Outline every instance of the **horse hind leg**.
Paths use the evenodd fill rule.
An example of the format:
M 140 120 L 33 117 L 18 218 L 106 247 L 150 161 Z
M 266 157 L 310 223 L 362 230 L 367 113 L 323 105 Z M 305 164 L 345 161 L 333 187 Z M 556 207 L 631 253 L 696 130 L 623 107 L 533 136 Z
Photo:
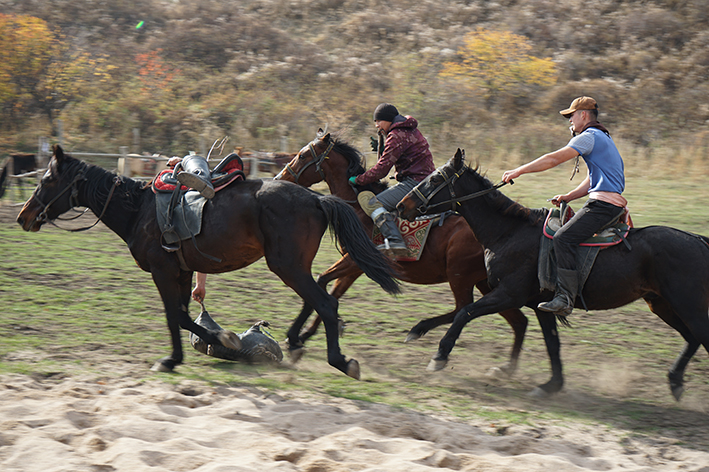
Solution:
M 689 362 L 698 349 L 701 344 L 693 335 L 690 330 L 682 320 L 676 314 L 667 300 L 661 297 L 647 297 L 645 300 L 651 311 L 673 328 L 683 337 L 686 343 L 670 368 L 667 375 L 671 392 L 675 400 L 679 401 L 684 392 L 684 376 L 685 370 Z
M 363 272 L 355 266 L 356 272 L 357 273 L 338 276 L 329 294 L 339 300 Z M 308 327 L 300 333 L 300 338 L 302 342 L 304 342 L 315 334 L 322 320 L 321 320 L 320 316 L 316 316 Z M 338 332 L 340 337 L 344 337 L 345 324 L 344 320 L 338 315 Z M 332 278 L 331 276 L 324 284 L 322 284 L 322 274 L 318 279 L 318 285 L 324 288 Z M 312 307 L 309 307 L 312 313 Z M 305 303 L 304 307 L 308 305 Z

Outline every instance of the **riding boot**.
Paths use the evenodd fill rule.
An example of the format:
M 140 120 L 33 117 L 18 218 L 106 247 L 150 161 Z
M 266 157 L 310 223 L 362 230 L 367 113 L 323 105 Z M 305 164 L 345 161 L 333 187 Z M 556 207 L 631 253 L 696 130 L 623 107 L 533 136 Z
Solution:
M 210 199 L 214 197 L 215 193 L 211 180 L 211 174 L 208 163 L 204 157 L 193 155 L 189 155 L 184 158 L 181 163 L 183 171 L 178 173 L 176 177 L 179 182 L 184 185 L 200 192 L 203 197 Z
M 551 301 L 539 304 L 538 309 L 543 311 L 566 316 L 571 314 L 573 310 L 578 289 L 578 273 L 576 270 L 562 269 L 558 269 L 557 282 L 555 296 Z
M 398 257 L 408 255 L 408 251 L 403 238 L 398 228 L 396 216 L 386 211 L 381 211 L 373 214 L 373 220 L 382 234 L 385 240 L 384 244 L 379 245 L 377 248 L 381 251 L 390 253 L 392 257 Z

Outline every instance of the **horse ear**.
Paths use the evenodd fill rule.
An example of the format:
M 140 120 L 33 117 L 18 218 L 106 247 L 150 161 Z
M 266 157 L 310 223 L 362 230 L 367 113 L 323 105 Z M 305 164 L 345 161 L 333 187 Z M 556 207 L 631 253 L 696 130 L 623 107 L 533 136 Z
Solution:
M 325 132 L 322 128 L 319 128 L 316 134 L 316 137 L 320 138 Z
M 331 137 L 330 133 L 326 133 L 321 139 L 324 141 L 329 143 L 331 138 Z
M 64 154 L 63 150 L 61 146 L 57 144 L 56 143 L 53 147 L 53 151 L 55 159 L 59 161 L 63 160 L 64 156 Z
M 458 148 L 455 154 L 452 159 L 453 163 L 456 167 L 460 167 L 463 163 L 465 159 L 465 151 L 460 148 Z

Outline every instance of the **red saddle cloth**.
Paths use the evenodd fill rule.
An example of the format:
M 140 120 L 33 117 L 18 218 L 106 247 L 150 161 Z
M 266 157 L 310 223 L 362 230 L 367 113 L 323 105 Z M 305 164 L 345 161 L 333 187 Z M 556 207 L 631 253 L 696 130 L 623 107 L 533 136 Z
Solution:
M 431 220 L 420 220 L 412 222 L 398 218 L 398 227 L 407 246 L 408 254 L 404 256 L 397 257 L 395 260 L 404 262 L 415 261 L 419 260 L 429 233 L 432 222 L 437 222 L 439 219 Z M 379 245 L 384 243 L 384 238 L 375 224 L 373 232 L 372 239 L 375 245 Z
M 215 192 L 222 189 L 235 180 L 244 180 L 243 166 L 240 160 L 234 159 L 227 163 L 217 176 L 212 175 L 212 181 Z M 173 176 L 173 169 L 164 169 L 153 179 L 152 188 L 154 193 L 165 192 L 170 192 L 174 191 L 178 183 Z M 181 185 L 180 191 L 188 191 L 188 187 Z

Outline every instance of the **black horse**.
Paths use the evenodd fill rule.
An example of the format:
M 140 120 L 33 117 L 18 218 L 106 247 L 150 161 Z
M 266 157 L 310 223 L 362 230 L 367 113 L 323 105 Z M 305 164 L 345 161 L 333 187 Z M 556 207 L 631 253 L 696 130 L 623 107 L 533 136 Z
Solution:
M 363 230 L 353 210 L 339 198 L 319 195 L 292 183 L 272 181 L 248 180 L 228 186 L 205 204 L 201 232 L 195 239 L 195 244 L 186 241 L 178 252 L 166 252 L 162 246 L 154 192 L 143 183 L 123 177 L 65 155 L 61 147 L 56 146 L 46 173 L 16 220 L 27 231 L 38 231 L 42 225 L 75 207 L 88 207 L 108 227 L 124 240 L 139 266 L 151 274 L 163 301 L 172 342 L 172 353 L 158 362 L 154 369 L 170 371 L 183 361 L 180 327 L 189 330 L 209 344 L 238 348 L 230 334 L 206 329 L 194 323 L 188 314 L 193 272 L 218 273 L 241 269 L 265 256 L 269 268 L 319 313 L 325 325 L 329 364 L 354 378 L 359 378 L 359 364 L 354 358 L 347 361 L 339 348 L 337 318 L 338 301 L 316 283 L 312 276 L 311 266 L 328 225 L 336 239 L 352 256 L 366 274 L 391 294 L 400 291 L 388 261 L 376 248 Z M 287 334 L 292 345 L 297 345 L 298 331 Z M 205 257 L 198 248 L 207 251 L 212 258 Z
M 440 210 L 441 205 L 454 205 L 468 222 L 476 237 L 486 249 L 486 264 L 491 292 L 458 312 L 451 327 L 443 338 L 429 368 L 436 370 L 443 368 L 453 347 L 466 323 L 481 316 L 523 306 L 534 309 L 541 327 L 551 362 L 552 378 L 534 391 L 539 395 L 559 392 L 563 385 L 563 379 L 559 340 L 555 315 L 535 309 L 540 302 L 550 300 L 553 293 L 540 290 L 537 272 L 540 240 L 547 210 L 531 210 L 509 199 L 475 170 L 465 166 L 464 153 L 459 149 L 453 158 L 422 182 L 398 204 L 399 213 L 407 218 Z M 627 237 L 631 250 L 622 244 L 601 251 L 582 291 L 588 309 L 599 310 L 616 308 L 643 298 L 655 314 L 680 333 L 687 343 L 669 371 L 668 378 L 673 395 L 678 401 L 683 392 L 683 375 L 688 362 L 702 344 L 709 353 L 709 241 L 706 237 L 663 226 L 651 226 L 632 229 Z M 575 306 L 581 306 L 578 298 Z

